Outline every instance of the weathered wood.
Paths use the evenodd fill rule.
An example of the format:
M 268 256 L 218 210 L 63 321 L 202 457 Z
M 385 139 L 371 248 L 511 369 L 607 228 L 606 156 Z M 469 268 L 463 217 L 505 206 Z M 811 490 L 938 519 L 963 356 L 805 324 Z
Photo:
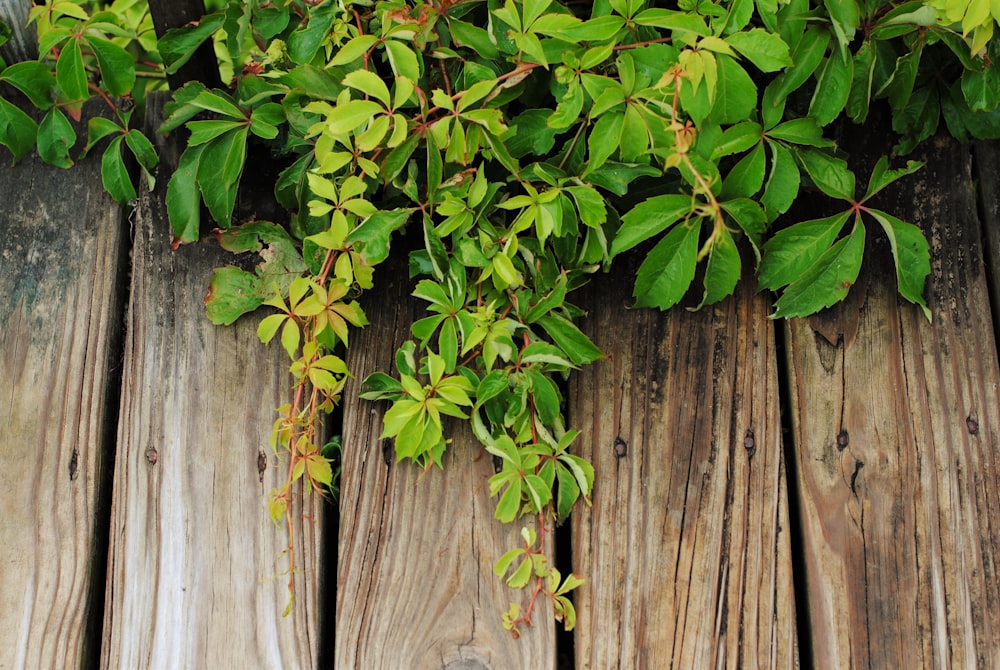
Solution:
M 156 34 L 161 37 L 170 29 L 183 27 L 201 19 L 206 12 L 204 0 L 149 0 L 149 7 Z M 167 74 L 167 79 L 171 89 L 176 90 L 189 81 L 199 81 L 209 86 L 219 86 L 221 82 L 217 60 L 210 40 L 200 46 L 187 62 L 174 73 Z
M 773 327 L 767 319 L 768 301 L 742 284 L 735 298 L 695 313 L 677 309 L 665 314 L 649 310 L 627 311 L 633 274 L 619 269 L 581 304 L 591 313 L 582 326 L 609 356 L 570 378 L 570 423 L 583 431 L 577 442 L 583 455 L 595 463 L 596 477 L 592 508 L 578 511 L 573 518 L 573 568 L 589 580 L 577 594 L 576 664 L 578 668 L 645 668 L 792 667 L 797 661 L 795 619 Z
M 948 139 L 935 139 L 922 152 L 929 165 L 876 205 L 920 225 L 930 238 L 933 268 L 927 295 L 935 321 L 927 324 L 919 309 L 896 298 L 890 254 L 884 243 L 869 249 L 869 267 L 856 284 L 847 303 L 816 318 L 789 322 L 789 359 L 792 412 L 812 656 L 818 666 L 836 668 L 996 667 L 1000 661 L 1000 584 L 995 573 L 1000 543 L 997 453 L 1000 443 L 1000 375 L 983 271 L 977 218 L 967 151 Z M 882 235 L 873 227 L 869 241 Z
M 0 172 L 0 292 L 0 394 L 0 571 L 0 668 L 92 668 L 99 652 L 99 632 L 91 625 L 100 619 L 106 558 L 107 522 L 114 427 L 116 361 L 120 355 L 123 302 L 120 287 L 127 255 L 124 246 L 122 212 L 101 188 L 99 155 L 86 159 L 68 172 L 49 166 L 32 156 L 11 168 L 8 155 Z
M 287 619 L 281 616 L 288 598 L 283 551 L 287 545 L 286 530 L 272 524 L 266 506 L 268 492 L 284 481 L 286 464 L 276 461 L 267 444 L 275 408 L 285 400 L 291 385 L 285 354 L 277 347 L 264 351 L 255 335 L 256 321 L 247 318 L 230 327 L 215 327 L 206 319 L 202 302 L 212 268 L 229 260 L 211 239 L 171 252 L 169 229 L 163 204 L 167 179 L 177 159 L 177 148 L 170 143 L 162 148 L 156 193 L 140 198 L 137 216 L 116 467 L 103 662 L 109 668 L 314 668 L 317 651 L 318 522 L 301 522 L 294 538 L 298 569 L 294 607 Z M 305 502 L 306 514 L 318 520 L 319 498 L 310 495 Z M 267 464 L 260 473 L 259 458 Z
M 472 670 L 490 668 L 554 668 L 555 640 L 550 608 L 546 605 L 538 609 L 532 626 L 523 628 L 517 641 L 501 626 L 500 617 L 512 599 L 524 607 L 524 593 L 508 590 L 492 573 L 493 564 L 505 551 L 520 546 L 519 525 L 503 526 L 493 519 L 495 500 L 489 499 L 487 480 L 493 473 L 492 461 L 466 429 L 455 431 L 441 471 L 436 469 L 425 474 L 409 463 L 395 463 L 392 443 L 379 441 L 385 405 L 357 400 L 358 384 L 350 383 L 345 394 L 343 440 L 344 444 L 337 593 L 336 667 L 346 669 L 390 668 Z M 405 269 L 382 271 L 384 284 L 363 303 L 372 325 L 353 337 L 348 362 L 358 381 L 376 370 L 390 371 L 395 349 L 407 336 L 414 314 Z
M 984 258 L 989 269 L 987 279 L 993 300 L 993 321 L 994 333 L 1000 332 L 1000 269 L 1000 141 L 979 141 L 973 146 L 975 182 L 978 186 L 979 192 L 978 204 L 982 219 Z

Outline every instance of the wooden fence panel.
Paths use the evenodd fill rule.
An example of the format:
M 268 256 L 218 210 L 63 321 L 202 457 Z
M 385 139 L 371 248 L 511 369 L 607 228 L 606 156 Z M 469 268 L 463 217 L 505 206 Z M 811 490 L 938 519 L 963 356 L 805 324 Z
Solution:
M 927 323 L 918 308 L 898 300 L 887 245 L 878 244 L 868 262 L 882 266 L 864 271 L 847 303 L 812 320 L 792 320 L 788 325 L 796 466 L 801 502 L 811 655 L 818 667 L 912 668 L 919 667 L 997 667 L 1000 644 L 1000 585 L 995 572 L 1000 547 L 998 457 L 1000 445 L 1000 375 L 983 268 L 967 149 L 940 138 L 925 148 L 923 158 L 934 160 L 915 177 L 902 181 L 886 209 L 921 226 L 930 238 L 933 270 L 928 295 L 935 323 Z M 871 228 L 870 241 L 882 234 Z
M 114 431 L 107 421 L 118 401 L 113 394 L 120 352 L 123 301 L 119 287 L 124 275 L 123 221 L 120 209 L 100 188 L 100 158 L 94 155 L 67 172 L 44 164 L 33 156 L 16 167 L 0 167 L 0 296 L 0 395 L 0 598 L 4 614 L 0 634 L 0 668 L 87 668 L 98 655 L 92 623 L 100 619 L 105 563 L 106 521 Z
M 379 441 L 385 404 L 357 400 L 358 384 L 355 380 L 345 390 L 340 535 L 338 559 L 336 667 L 345 670 L 443 669 L 462 670 L 524 668 L 544 670 L 555 666 L 555 641 L 551 610 L 544 604 L 530 627 L 523 627 L 517 641 L 501 626 L 500 616 L 513 598 L 525 607 L 523 592 L 511 592 L 492 572 L 493 563 L 507 550 L 520 546 L 519 525 L 503 526 L 493 519 L 495 500 L 489 498 L 487 480 L 494 473 L 491 457 L 483 451 L 465 426 L 455 431 L 441 471 L 436 469 L 424 474 L 410 463 L 395 463 L 392 443 Z M 384 283 L 363 302 L 372 325 L 353 337 L 347 363 L 359 381 L 376 370 L 390 371 L 396 347 L 407 337 L 414 313 L 404 266 L 381 273 Z
M 612 281 L 592 290 L 584 307 L 591 312 L 583 327 L 610 357 L 574 375 L 570 383 L 570 423 L 583 431 L 577 442 L 596 467 L 593 507 L 576 512 L 573 518 L 573 567 L 589 580 L 578 592 L 579 622 L 576 637 L 577 668 L 645 668 L 792 667 L 797 661 L 794 605 L 773 327 L 767 319 L 768 301 L 742 284 L 735 298 L 694 313 L 678 308 L 668 313 L 627 310 L 633 274 L 618 269 Z
M 171 252 L 163 191 L 178 154 L 173 142 L 162 146 L 157 191 L 141 198 L 137 220 L 115 479 L 103 665 L 109 668 L 314 668 L 317 650 L 318 523 L 300 523 L 295 542 L 297 556 L 296 599 L 290 616 L 281 617 L 287 600 L 284 551 L 287 531 L 272 524 L 266 505 L 268 491 L 284 482 L 286 465 L 276 462 L 267 444 L 275 408 L 283 402 L 291 385 L 286 356 L 277 346 L 265 353 L 257 339 L 255 320 L 243 320 L 225 329 L 211 325 L 202 306 L 212 268 L 228 260 L 212 239 Z M 307 498 L 306 512 L 318 519 L 318 497 Z

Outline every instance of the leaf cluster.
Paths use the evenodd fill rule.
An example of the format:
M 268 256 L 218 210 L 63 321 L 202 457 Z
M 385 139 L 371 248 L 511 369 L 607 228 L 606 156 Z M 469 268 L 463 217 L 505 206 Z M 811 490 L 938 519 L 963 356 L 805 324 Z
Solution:
M 996 4 L 982 1 L 788 0 L 682 0 L 670 9 L 648 0 L 565 3 L 558 0 L 228 0 L 191 26 L 167 32 L 155 45 L 167 72 L 176 72 L 203 44 L 213 43 L 230 86 L 224 90 L 192 82 L 174 92 L 161 133 L 188 132 L 186 147 L 166 192 L 175 245 L 196 241 L 210 218 L 225 249 L 260 256 L 256 269 L 219 268 L 206 303 L 211 320 L 224 325 L 264 306 L 258 333 L 264 343 L 278 339 L 291 360 L 292 401 L 280 409 L 273 441 L 290 455 L 289 481 L 271 496 L 272 515 L 291 524 L 292 484 L 305 477 L 315 488 L 330 486 L 334 474 L 316 440 L 316 418 L 336 405 L 350 372 L 337 352 L 367 320 L 357 300 L 377 282 L 376 270 L 405 235 L 413 293 L 427 308 L 396 355 L 395 372 L 370 375 L 361 397 L 388 402 L 381 438 L 393 441 L 396 456 L 427 468 L 439 466 L 449 445 L 449 421 L 465 420 L 497 465 L 489 486 L 499 521 L 534 520 L 522 535 L 525 545 L 501 557 L 496 570 L 512 587 L 533 589 L 525 611 L 515 604 L 503 619 L 511 630 L 529 621 L 537 595 L 545 595 L 570 628 L 576 615 L 567 594 L 581 582 L 550 567 L 543 537 L 593 492 L 594 468 L 571 450 L 578 433 L 566 425 L 562 381 L 603 354 L 575 323 L 583 314 L 568 299 L 623 254 L 644 253 L 633 290 L 636 307 L 704 307 L 731 296 L 742 275 L 756 274 L 759 288 L 776 292 L 775 317 L 807 316 L 843 298 L 857 277 L 872 222 L 890 241 L 900 295 L 930 315 L 922 294 L 930 268 L 929 247 L 919 229 L 874 206 L 880 191 L 921 166 L 879 160 L 860 196 L 847 158 L 831 139 L 831 124 L 867 120 L 875 104 L 889 109 L 902 154 L 944 125 L 959 139 L 1000 137 Z M 139 39 L 137 31 L 119 35 L 69 0 L 52 0 L 37 14 L 55 70 L 38 63 L 0 69 L 0 77 L 53 115 L 37 132 L 39 153 L 57 157 L 61 109 L 72 111 L 89 91 L 122 97 L 133 82 L 114 39 Z M 265 145 L 281 166 L 274 197 L 288 212 L 288 224 L 232 222 L 238 187 L 253 163 L 251 145 Z M 134 196 L 117 164 L 123 144 L 150 170 L 154 158 L 121 113 L 118 122 L 95 121 L 88 147 L 110 135 L 104 182 L 116 197 Z M 804 221 L 791 219 L 792 204 L 808 191 L 846 203 L 840 214 Z M 0 138 L 18 157 L 30 149 L 28 125 L 0 99 Z

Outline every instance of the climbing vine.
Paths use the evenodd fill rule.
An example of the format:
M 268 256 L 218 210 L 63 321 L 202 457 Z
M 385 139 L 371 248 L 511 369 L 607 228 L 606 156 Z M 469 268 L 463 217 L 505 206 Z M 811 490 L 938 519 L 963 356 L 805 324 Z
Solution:
M 527 0 L 334 1 L 258 0 L 219 2 L 200 21 L 152 40 L 146 11 L 121 0 L 104 10 L 89 2 L 50 0 L 32 11 L 39 28 L 41 59 L 0 68 L 0 78 L 46 114 L 40 124 L 5 98 L 0 100 L 0 140 L 18 159 L 33 148 L 47 161 L 67 166 L 81 101 L 93 95 L 106 101 L 115 119 L 91 119 L 86 150 L 109 138 L 102 163 L 107 190 L 123 204 L 136 197 L 122 155 L 130 150 L 148 180 L 156 161 L 151 142 L 129 124 L 142 73 L 175 72 L 206 42 L 213 44 L 229 87 L 216 90 L 194 81 L 173 92 L 160 133 L 185 132 L 188 139 L 165 196 L 175 245 L 197 241 L 209 217 L 225 250 L 260 255 L 256 269 L 218 268 L 211 280 L 207 316 L 220 325 L 261 309 L 260 341 L 278 341 L 288 356 L 293 386 L 272 431 L 273 446 L 287 454 L 287 481 L 270 494 L 270 515 L 292 528 L 297 519 L 293 485 L 303 479 L 318 490 L 335 485 L 329 454 L 340 447 L 318 440 L 318 419 L 338 405 L 350 372 L 341 353 L 368 322 L 357 298 L 379 282 L 377 267 L 399 249 L 402 230 L 421 243 L 406 250 L 413 295 L 425 308 L 389 369 L 364 379 L 363 399 L 388 401 L 381 438 L 393 440 L 396 458 L 426 469 L 440 466 L 449 441 L 445 416 L 467 421 L 498 467 L 489 484 L 499 522 L 522 524 L 522 544 L 496 559 L 495 574 L 527 596 L 501 616 L 508 630 L 529 623 L 541 596 L 569 629 L 576 618 L 569 594 L 583 579 L 556 571 L 543 538 L 593 491 L 594 467 L 573 451 L 579 433 L 566 423 L 560 380 L 603 355 L 575 323 L 583 313 L 569 301 L 572 291 L 600 278 L 619 254 L 644 253 L 634 284 L 635 306 L 668 309 L 687 299 L 695 310 L 730 296 L 743 273 L 756 274 L 760 288 L 776 292 L 774 317 L 806 316 L 842 300 L 859 274 L 866 237 L 873 232 L 889 237 L 900 295 L 930 316 L 922 292 L 931 266 L 927 242 L 917 228 L 872 205 L 880 190 L 921 167 L 913 161 L 889 166 L 944 124 L 959 139 L 1000 137 L 1000 43 L 993 36 L 997 4 L 986 1 L 774 0 L 597 0 L 592 3 Z M 874 104 L 888 108 L 898 137 L 893 156 L 879 160 L 862 191 L 828 130 L 832 123 L 865 122 Z M 233 211 L 250 144 L 266 145 L 284 166 L 273 190 L 289 221 L 233 224 Z M 807 190 L 847 203 L 840 214 L 804 221 L 789 219 L 790 206 Z

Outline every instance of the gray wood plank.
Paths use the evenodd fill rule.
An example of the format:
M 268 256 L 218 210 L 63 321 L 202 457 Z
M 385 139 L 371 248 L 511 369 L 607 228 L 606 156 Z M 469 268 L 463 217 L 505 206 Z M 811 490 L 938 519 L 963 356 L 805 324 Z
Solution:
M 577 668 L 649 668 L 792 667 L 797 661 L 786 484 L 781 435 L 773 325 L 766 317 L 770 303 L 743 283 L 734 298 L 693 313 L 678 307 L 666 314 L 651 310 L 628 310 L 633 274 L 622 266 L 579 302 L 590 314 L 582 326 L 609 356 L 570 378 L 570 424 L 582 431 L 577 445 L 596 467 L 593 507 L 576 512 L 573 518 L 573 568 L 589 581 L 578 590 Z
M 0 416 L 0 588 L 0 668 L 90 667 L 99 655 L 99 632 L 91 625 L 100 619 L 106 556 L 107 522 L 114 427 L 107 422 L 114 414 L 121 339 L 127 235 L 122 213 L 100 186 L 100 156 L 93 156 L 66 172 L 31 157 L 11 168 L 8 153 L 0 170 L 0 276 Z
M 495 500 L 488 497 L 488 479 L 494 472 L 491 460 L 465 426 L 452 428 L 453 441 L 444 458 L 444 471 L 435 469 L 425 474 L 410 463 L 395 463 L 392 444 L 379 441 L 385 404 L 358 400 L 359 381 L 375 370 L 390 371 L 395 349 L 408 336 L 414 313 L 404 264 L 393 269 L 382 267 L 376 272 L 377 289 L 362 301 L 371 325 L 353 337 L 347 363 L 356 377 L 345 392 L 343 441 L 344 445 L 337 592 L 336 668 L 350 669 L 422 669 L 554 668 L 556 655 L 553 620 L 547 604 L 536 610 L 534 625 L 522 627 L 520 640 L 501 628 L 501 616 L 512 599 L 525 608 L 526 593 L 510 591 L 492 572 L 494 562 L 507 550 L 520 546 L 519 524 L 503 525 L 493 519 Z
M 278 346 L 265 351 L 256 338 L 256 319 L 246 318 L 229 327 L 214 327 L 205 316 L 203 302 L 212 268 L 230 260 L 211 238 L 172 252 L 163 196 L 171 166 L 176 164 L 177 146 L 164 144 L 156 192 L 139 200 L 116 464 L 103 663 L 107 668 L 314 668 L 319 632 L 317 605 L 320 533 L 319 522 L 300 522 L 295 539 L 297 556 L 296 597 L 291 615 L 282 617 L 287 598 L 284 552 L 287 532 L 272 523 L 267 510 L 267 493 L 285 480 L 286 461 L 276 462 L 268 445 L 275 407 L 284 402 L 291 386 L 285 354 Z M 303 502 L 306 515 L 319 519 L 319 498 L 311 494 Z M 261 474 L 257 465 L 263 457 L 268 467 Z
M 793 420 L 812 658 L 823 667 L 889 668 L 996 667 L 1000 661 L 1000 584 L 995 577 L 1000 541 L 1000 479 L 997 454 L 1000 447 L 1000 373 L 986 287 L 968 150 L 943 137 L 927 142 L 917 153 L 930 164 L 873 204 L 921 226 L 931 243 L 932 273 L 928 283 L 928 300 L 935 322 L 927 323 L 919 309 L 897 298 L 890 253 L 884 241 L 869 247 L 868 264 L 846 303 L 815 318 L 788 323 Z M 869 241 L 882 235 L 873 227 Z

